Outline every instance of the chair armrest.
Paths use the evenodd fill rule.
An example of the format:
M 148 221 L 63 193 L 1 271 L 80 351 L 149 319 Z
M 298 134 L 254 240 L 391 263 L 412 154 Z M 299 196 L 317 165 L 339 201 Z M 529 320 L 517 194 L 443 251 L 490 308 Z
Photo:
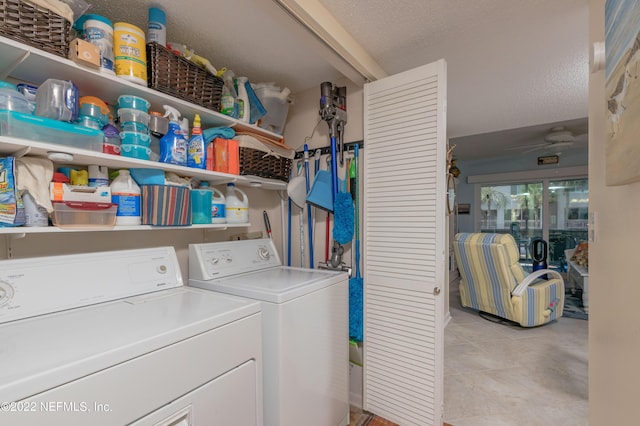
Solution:
M 537 279 L 543 275 L 550 275 L 556 278 L 560 279 L 563 284 L 564 282 L 562 275 L 556 271 L 547 269 L 543 269 L 541 270 L 537 270 L 530 274 L 519 284 L 516 287 L 512 292 L 512 296 L 522 296 L 526 289 L 528 287 Z

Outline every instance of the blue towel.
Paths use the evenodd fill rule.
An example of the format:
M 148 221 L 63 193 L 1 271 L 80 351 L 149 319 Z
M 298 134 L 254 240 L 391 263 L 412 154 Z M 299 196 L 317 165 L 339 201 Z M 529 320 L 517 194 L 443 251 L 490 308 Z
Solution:
M 225 139 L 232 139 L 235 135 L 235 130 L 229 127 L 214 127 L 212 128 L 208 128 L 203 130 L 203 136 L 207 144 L 217 137 Z

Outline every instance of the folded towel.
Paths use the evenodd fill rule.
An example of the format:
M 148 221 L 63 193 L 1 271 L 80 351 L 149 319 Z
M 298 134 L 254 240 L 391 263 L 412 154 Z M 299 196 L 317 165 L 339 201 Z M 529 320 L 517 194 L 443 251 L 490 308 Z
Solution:
M 217 137 L 225 139 L 233 139 L 236 133 L 235 130 L 229 127 L 214 127 L 212 128 L 208 128 L 203 130 L 203 136 L 207 144 Z
M 49 187 L 53 176 L 53 162 L 47 159 L 28 157 L 21 157 L 15 159 L 16 167 L 16 188 L 20 191 L 28 191 L 38 205 L 46 209 L 48 213 L 53 212 L 53 207 L 50 198 L 50 191 Z

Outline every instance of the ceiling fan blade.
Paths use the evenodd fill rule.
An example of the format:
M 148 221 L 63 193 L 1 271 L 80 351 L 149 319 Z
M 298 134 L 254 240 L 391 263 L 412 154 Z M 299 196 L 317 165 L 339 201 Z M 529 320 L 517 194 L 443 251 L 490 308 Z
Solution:
M 538 144 L 532 144 L 519 146 L 507 148 L 504 150 L 520 150 L 524 149 L 533 148 L 545 147 L 551 144 L 547 143 L 540 143 Z
M 530 146 L 529 149 L 522 151 L 522 155 L 523 154 L 529 153 L 537 151 L 541 151 L 545 150 L 549 148 L 550 144 L 540 144 L 536 146 Z

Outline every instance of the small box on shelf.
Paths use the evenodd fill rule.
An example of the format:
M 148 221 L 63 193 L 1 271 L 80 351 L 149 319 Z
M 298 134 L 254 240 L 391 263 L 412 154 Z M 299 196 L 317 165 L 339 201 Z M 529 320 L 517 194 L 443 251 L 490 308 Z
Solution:
M 79 38 L 75 38 L 70 42 L 68 58 L 79 64 L 96 70 L 100 68 L 100 63 L 101 59 L 99 47 L 89 42 Z
M 216 138 L 207 146 L 206 160 L 207 162 L 207 170 L 232 174 L 240 174 L 239 147 L 238 141 L 230 139 Z
M 186 226 L 191 225 L 192 221 L 190 189 L 186 187 L 175 186 L 171 185 L 140 185 L 141 189 L 142 203 L 142 225 L 167 226 Z

